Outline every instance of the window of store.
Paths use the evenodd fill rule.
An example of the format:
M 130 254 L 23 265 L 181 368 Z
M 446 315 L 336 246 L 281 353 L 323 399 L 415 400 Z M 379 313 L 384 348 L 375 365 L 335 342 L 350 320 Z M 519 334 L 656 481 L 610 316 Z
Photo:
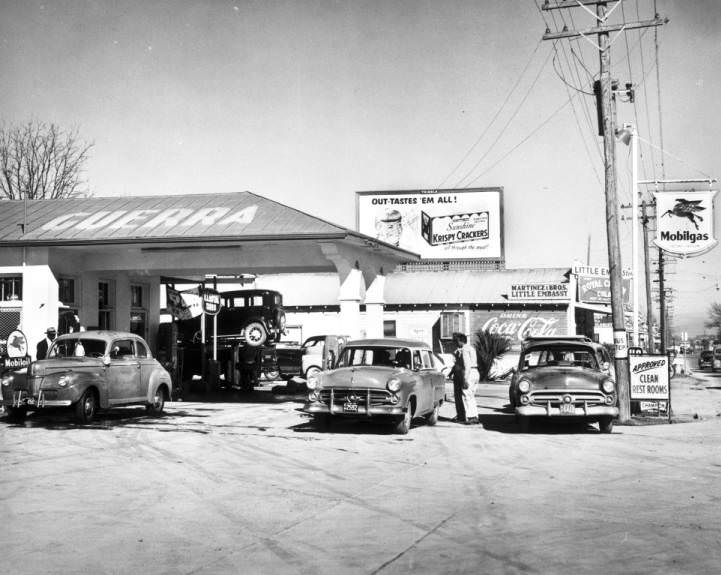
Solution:
M 98 285 L 98 328 L 108 330 L 114 328 L 114 306 L 115 302 L 114 283 L 110 281 L 101 281 Z
M 384 320 L 383 323 L 384 337 L 396 337 L 396 320 Z
M 441 315 L 441 339 L 448 339 L 452 338 L 452 334 L 458 332 L 462 333 L 465 332 L 464 325 L 465 323 L 464 312 L 443 312 Z
M 0 276 L 0 301 L 17 301 L 22 300 L 22 276 Z
M 146 286 L 139 284 L 131 284 L 130 288 L 131 296 L 130 325 L 130 332 L 134 333 L 140 337 L 147 338 L 147 311 L 144 306 Z

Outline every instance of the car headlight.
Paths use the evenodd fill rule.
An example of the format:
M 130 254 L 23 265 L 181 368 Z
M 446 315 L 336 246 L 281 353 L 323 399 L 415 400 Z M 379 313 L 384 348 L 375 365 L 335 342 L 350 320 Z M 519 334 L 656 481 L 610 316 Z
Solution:
M 518 386 L 519 391 L 522 393 L 528 393 L 530 390 L 530 383 L 528 380 L 522 379 L 524 380 L 519 381 Z
M 310 390 L 314 390 L 318 388 L 319 386 L 319 379 L 318 375 L 314 374 L 308 378 L 308 379 L 306 383 L 308 389 Z
M 387 383 L 387 389 L 393 393 L 395 393 L 399 391 L 401 387 L 401 383 L 400 379 L 394 377 L 390 379 L 389 379 Z
M 1 380 L 1 385 L 4 386 L 9 386 L 13 379 L 14 378 L 10 375 L 5 375 L 7 376 L 3 376 Z
M 615 389 L 615 385 L 613 381 L 608 379 L 603 381 L 602 386 L 601 386 L 603 391 L 608 394 L 613 393 Z
M 58 380 L 58 384 L 60 387 L 64 387 L 70 383 L 71 379 L 69 374 L 62 374 Z

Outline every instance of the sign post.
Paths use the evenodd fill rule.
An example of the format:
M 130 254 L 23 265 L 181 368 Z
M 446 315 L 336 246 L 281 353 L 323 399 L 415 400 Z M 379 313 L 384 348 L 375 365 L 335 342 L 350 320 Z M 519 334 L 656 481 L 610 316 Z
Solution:
M 670 424 L 671 422 L 671 406 L 670 361 L 669 356 L 662 354 L 643 354 L 641 348 L 630 348 L 629 359 L 630 383 L 630 402 L 638 404 L 640 413 L 653 412 L 657 415 L 661 415 L 664 410 Z

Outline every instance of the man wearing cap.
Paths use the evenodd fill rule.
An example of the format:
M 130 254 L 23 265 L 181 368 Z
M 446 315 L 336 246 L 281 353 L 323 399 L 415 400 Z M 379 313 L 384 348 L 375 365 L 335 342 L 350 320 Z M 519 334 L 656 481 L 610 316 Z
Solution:
M 53 327 L 49 327 L 46 331 L 46 337 L 37 344 L 36 353 L 36 359 L 39 360 L 45 359 L 49 348 L 56 336 L 56 329 Z

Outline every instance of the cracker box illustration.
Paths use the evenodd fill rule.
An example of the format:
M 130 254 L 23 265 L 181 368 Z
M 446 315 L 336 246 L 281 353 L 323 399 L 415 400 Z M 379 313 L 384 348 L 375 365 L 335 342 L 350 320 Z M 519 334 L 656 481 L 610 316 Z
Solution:
M 421 211 L 421 235 L 431 246 L 452 244 L 489 239 L 489 212 L 485 211 L 442 216 L 431 216 Z

